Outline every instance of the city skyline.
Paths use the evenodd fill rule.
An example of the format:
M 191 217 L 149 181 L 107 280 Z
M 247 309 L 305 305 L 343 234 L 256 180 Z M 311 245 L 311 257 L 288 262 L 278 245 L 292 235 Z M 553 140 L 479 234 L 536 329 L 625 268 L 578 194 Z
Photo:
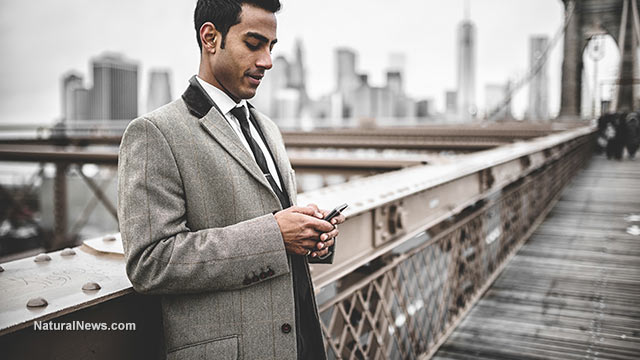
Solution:
M 32 14 L 35 21 L 49 26 L 43 52 L 51 55 L 45 60 L 40 54 L 30 56 L 28 42 L 37 38 L 36 34 L 18 21 L 27 10 L 25 5 L 15 0 L 7 0 L 0 5 L 2 31 L 0 46 L 10 51 L 0 61 L 4 81 L 0 88 L 0 121 L 48 122 L 61 115 L 59 87 L 60 75 L 71 69 L 87 74 L 88 58 L 107 50 L 120 52 L 141 63 L 139 84 L 148 84 L 148 71 L 152 68 L 170 68 L 172 73 L 173 98 L 181 95 L 189 77 L 197 71 L 198 53 L 191 22 L 194 3 L 182 6 L 145 0 L 139 3 L 97 1 L 88 4 L 75 0 L 67 0 Z M 334 89 L 333 47 L 347 47 L 355 49 L 360 55 L 359 72 L 368 74 L 368 80 L 374 87 L 384 84 L 389 54 L 402 53 L 407 60 L 404 84 L 407 94 L 417 99 L 431 98 L 438 112 L 444 111 L 445 90 L 456 88 L 455 61 L 455 31 L 462 18 L 462 1 L 430 4 L 412 1 L 400 1 L 392 7 L 381 1 L 325 2 L 321 4 L 305 1 L 282 1 L 284 9 L 278 14 L 279 28 L 279 43 L 273 54 L 292 58 L 295 39 L 302 39 L 305 49 L 305 61 L 309 97 L 318 98 Z M 476 102 L 481 105 L 485 84 L 505 81 L 528 69 L 528 38 L 536 33 L 551 36 L 562 22 L 563 6 L 561 1 L 522 1 L 516 6 L 505 0 L 485 0 L 472 3 L 470 18 L 477 26 L 478 58 Z M 550 108 L 552 113 L 558 110 L 561 54 L 559 43 L 549 59 L 550 91 Z M 514 100 L 514 112 L 521 115 L 527 107 L 526 90 L 521 90 Z M 118 20 L 119 26 L 105 26 L 97 19 L 110 17 Z M 146 109 L 146 94 L 140 94 L 139 109 Z M 322 19 L 328 18 L 340 26 L 326 26 Z M 402 22 L 384 20 L 397 19 L 399 14 L 405 17 Z M 36 108 L 26 105 L 34 101 L 40 105 Z M 495 23 L 496 17 L 502 20 L 499 28 Z M 116 16 L 114 8 L 121 9 Z M 354 20 L 354 14 L 361 16 Z
M 139 95 L 138 82 L 138 63 L 130 60 L 118 53 L 104 53 L 91 59 L 92 71 L 87 77 L 91 85 L 89 88 L 85 83 L 83 75 L 75 70 L 71 70 L 62 75 L 61 99 L 62 109 L 60 116 L 60 121 L 77 120 L 125 120 L 137 117 L 138 113 L 138 99 Z

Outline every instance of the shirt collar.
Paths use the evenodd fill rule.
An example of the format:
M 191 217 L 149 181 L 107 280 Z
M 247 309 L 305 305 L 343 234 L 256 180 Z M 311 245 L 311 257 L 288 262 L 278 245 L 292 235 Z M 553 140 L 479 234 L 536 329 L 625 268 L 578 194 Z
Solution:
M 210 84 L 196 75 L 197 80 L 209 96 L 214 102 L 225 116 L 235 107 L 244 107 L 243 111 L 247 114 L 247 104 L 245 99 L 243 99 L 237 104 L 222 90 Z

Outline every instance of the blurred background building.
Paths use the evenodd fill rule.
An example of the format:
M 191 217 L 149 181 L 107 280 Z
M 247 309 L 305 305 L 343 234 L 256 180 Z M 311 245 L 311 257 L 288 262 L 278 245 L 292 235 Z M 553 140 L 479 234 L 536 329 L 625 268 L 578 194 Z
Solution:
M 170 70 L 166 69 L 154 69 L 149 72 L 149 83 L 147 95 L 147 111 L 150 112 L 172 101 L 170 81 Z
M 466 3 L 465 12 L 465 19 L 458 25 L 457 40 L 457 108 L 458 118 L 463 122 L 469 122 L 477 115 L 476 97 L 476 28 L 469 18 L 468 2 Z
M 122 55 L 115 53 L 106 53 L 92 59 L 93 77 L 93 86 L 90 91 L 91 107 L 91 119 L 100 120 L 112 119 L 117 120 L 128 119 L 132 119 L 138 116 L 138 64 L 132 61 L 125 59 Z
M 549 119 L 548 86 L 548 74 L 547 65 L 546 61 L 538 65 L 538 63 L 543 57 L 549 41 L 547 36 L 543 36 L 537 35 L 530 38 L 529 45 L 529 66 L 531 69 L 536 68 L 536 71 L 529 84 L 528 107 L 525 117 L 531 120 L 545 121 Z
M 74 71 L 66 73 L 62 78 L 62 116 L 64 120 L 130 120 L 138 116 L 138 63 L 125 59 L 121 54 L 113 53 L 105 53 L 91 59 L 92 75 L 92 85 L 89 89 L 84 83 L 82 75 Z

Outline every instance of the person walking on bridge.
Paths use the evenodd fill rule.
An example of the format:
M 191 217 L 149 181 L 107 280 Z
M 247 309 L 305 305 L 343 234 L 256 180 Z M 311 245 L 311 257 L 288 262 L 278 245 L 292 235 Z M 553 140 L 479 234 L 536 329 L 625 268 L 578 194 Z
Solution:
M 264 75 L 272 66 L 271 51 L 277 40 L 275 14 L 281 6 L 278 0 L 198 0 L 194 16 L 197 42 L 200 48 L 200 66 L 181 98 L 132 121 L 123 135 L 119 156 L 118 213 L 126 260 L 126 271 L 134 289 L 142 294 L 160 294 L 167 359 L 325 359 L 326 355 L 308 266 L 309 262 L 331 263 L 334 255 L 334 240 L 338 233 L 336 225 L 346 220 L 341 214 L 330 222 L 322 219 L 328 212 L 314 205 L 296 206 L 296 180 L 277 126 L 246 101 L 254 96 Z

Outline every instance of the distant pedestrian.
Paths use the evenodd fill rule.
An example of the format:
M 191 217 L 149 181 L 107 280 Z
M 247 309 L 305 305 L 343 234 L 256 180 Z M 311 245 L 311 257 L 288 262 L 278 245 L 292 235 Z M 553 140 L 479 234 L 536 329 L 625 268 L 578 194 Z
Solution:
M 624 148 L 624 139 L 621 137 L 624 131 L 622 123 L 624 122 L 624 118 L 627 114 L 621 113 L 612 114 L 607 119 L 604 125 L 604 137 L 606 141 L 606 154 L 608 159 L 614 158 L 621 161 Z
M 625 140 L 625 145 L 630 159 L 633 159 L 640 145 L 640 116 L 637 111 L 632 113 L 628 114 L 626 118 L 626 130 L 624 134 Z
M 602 115 L 598 118 L 598 122 L 597 141 L 597 145 L 595 151 L 598 155 L 606 151 L 609 139 L 613 137 L 615 133 L 615 129 L 609 129 L 611 123 L 616 115 L 614 114 L 608 113 Z

